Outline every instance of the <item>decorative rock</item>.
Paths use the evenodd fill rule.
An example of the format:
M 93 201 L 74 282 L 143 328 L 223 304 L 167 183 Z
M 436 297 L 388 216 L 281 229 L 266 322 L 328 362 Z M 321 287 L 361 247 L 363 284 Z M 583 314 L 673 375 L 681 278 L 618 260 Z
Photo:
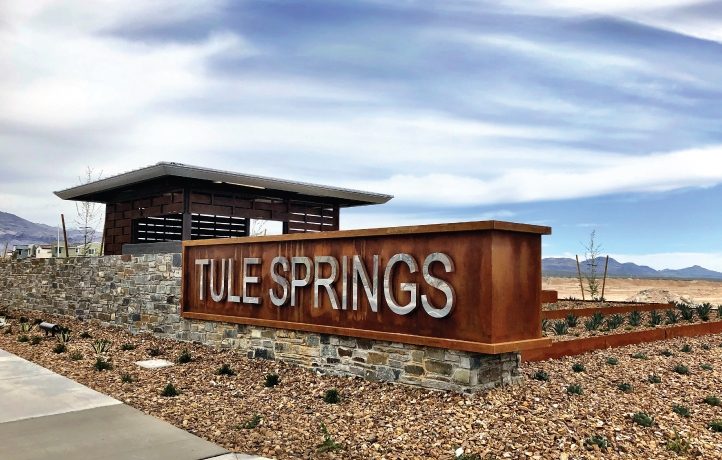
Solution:
M 138 361 L 134 363 L 138 366 L 147 369 L 158 369 L 173 366 L 172 362 L 162 359 L 153 359 L 149 360 Z

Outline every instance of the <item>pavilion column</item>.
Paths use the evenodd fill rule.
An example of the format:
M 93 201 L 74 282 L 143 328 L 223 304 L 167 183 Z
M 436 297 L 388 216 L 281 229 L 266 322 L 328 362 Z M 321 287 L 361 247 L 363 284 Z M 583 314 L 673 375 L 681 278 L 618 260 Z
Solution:
M 182 226 L 182 240 L 192 240 L 192 216 L 190 210 L 190 187 L 184 187 L 183 192 L 183 203 Z

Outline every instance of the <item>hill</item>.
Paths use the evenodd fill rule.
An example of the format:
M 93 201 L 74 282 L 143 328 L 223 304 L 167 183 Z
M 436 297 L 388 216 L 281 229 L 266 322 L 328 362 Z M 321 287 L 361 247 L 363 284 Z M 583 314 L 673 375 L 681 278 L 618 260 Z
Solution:
M 621 263 L 610 257 L 608 268 L 608 277 L 644 278 L 694 279 L 709 279 L 722 280 L 722 273 L 715 271 L 696 265 L 691 267 L 680 269 L 669 269 L 657 270 L 647 266 L 630 263 Z M 542 261 L 542 269 L 544 276 L 577 276 L 577 267 L 575 259 L 567 258 L 544 258 Z M 601 257 L 597 259 L 600 277 L 603 275 L 604 265 L 604 258 Z M 586 261 L 580 261 L 583 272 L 586 265 Z
M 13 214 L 0 211 L 0 245 L 4 246 L 6 242 L 10 248 L 14 245 L 40 243 L 51 243 L 57 241 L 58 232 L 57 228 L 43 224 L 34 223 Z M 68 236 L 69 240 L 74 241 L 82 240 L 82 233 L 78 230 L 72 229 L 68 229 Z

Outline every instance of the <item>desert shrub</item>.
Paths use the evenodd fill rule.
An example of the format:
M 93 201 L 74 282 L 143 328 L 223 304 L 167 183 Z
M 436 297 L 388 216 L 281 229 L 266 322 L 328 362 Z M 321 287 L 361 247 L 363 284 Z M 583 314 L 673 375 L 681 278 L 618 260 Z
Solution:
M 159 348 L 155 347 L 152 347 L 147 350 L 148 355 L 152 357 L 156 357 L 162 355 L 163 353 L 163 351 Z
M 710 364 L 706 363 L 704 363 L 700 365 L 700 368 L 704 370 L 711 371 L 713 370 L 713 368 Z
M 600 435 L 594 435 L 585 439 L 584 444 L 587 448 L 591 448 L 593 446 L 597 446 L 601 450 L 606 450 L 609 445 L 608 440 L 604 436 Z
M 278 374 L 267 374 L 265 378 L 264 386 L 270 388 L 274 387 L 278 384 L 280 379 L 279 378 Z
M 661 383 L 661 377 L 655 374 L 650 374 L 647 379 L 649 383 L 656 384 Z
M 28 323 L 29 321 L 27 317 L 23 316 L 22 315 L 19 319 L 19 323 L 23 324 L 24 323 Z
M 678 304 L 678 308 L 680 313 L 681 318 L 686 321 L 691 322 L 694 320 L 694 309 L 688 305 L 686 304 Z
M 340 402 L 340 397 L 339 392 L 335 389 L 330 389 L 325 392 L 324 397 L 324 402 L 328 403 L 329 404 L 336 404 Z
M 572 366 L 572 370 L 577 373 L 582 372 L 583 372 L 586 370 L 585 366 L 581 363 L 574 363 Z
M 618 363 L 618 359 L 614 357 L 609 357 L 606 359 L 606 363 L 609 365 L 617 365 Z
M 722 432 L 722 420 L 713 420 L 708 424 L 708 428 L 714 432 Z
M 701 345 L 701 348 L 706 351 L 709 351 L 711 348 L 709 344 L 705 343 Z
M 549 329 L 550 331 L 550 320 L 548 319 L 542 319 L 541 324 L 541 328 L 542 332 L 547 332 Z
M 71 337 L 70 330 L 66 328 L 65 328 L 57 335 L 57 339 L 60 344 L 67 345 L 70 341 Z
M 95 371 L 111 370 L 113 367 L 111 363 L 103 359 L 102 357 L 98 356 L 94 364 Z
M 112 344 L 109 340 L 102 339 L 98 339 L 93 342 L 91 346 L 97 356 L 98 355 L 103 354 L 109 352 Z
M 642 321 L 642 315 L 639 311 L 635 310 L 631 312 L 630 312 L 627 318 L 628 324 L 631 326 L 636 327 L 640 325 Z
M 37 345 L 41 343 L 42 339 L 40 336 L 35 336 L 35 335 L 30 338 L 30 344 L 33 345 Z
M 646 427 L 651 427 L 654 423 L 654 419 L 645 412 L 638 412 L 632 415 L 632 419 L 635 423 L 641 426 Z
M 542 370 L 539 370 L 534 373 L 532 377 L 534 380 L 543 381 L 548 381 L 549 379 L 549 374 Z
M 666 310 L 665 314 L 666 318 L 666 324 L 670 325 L 678 323 L 679 319 L 679 315 L 678 314 L 675 310 L 671 309 L 667 310 Z
M 709 405 L 714 406 L 716 407 L 721 405 L 722 403 L 720 399 L 720 398 L 711 395 L 706 397 L 703 400 L 703 402 Z
M 568 386 L 567 386 L 566 390 L 567 394 L 572 395 L 580 395 L 583 393 L 582 386 L 579 384 L 572 384 Z
M 578 317 L 572 313 L 569 313 L 566 317 L 565 321 L 570 328 L 576 327 L 578 324 Z
M 624 317 L 620 314 L 615 314 L 606 319 L 606 326 L 608 330 L 614 330 L 618 328 L 622 325 L 624 324 Z
M 180 394 L 179 392 L 172 383 L 168 383 L 161 392 L 161 396 L 166 397 L 175 397 L 179 395 Z
M 192 361 L 192 357 L 190 353 L 187 349 L 184 349 L 179 355 L 177 359 L 177 362 L 183 364 L 188 363 Z
M 681 375 L 688 375 L 689 373 L 689 368 L 685 365 L 681 364 L 677 364 L 673 369 L 673 371 Z
M 23 343 L 29 342 L 29 338 L 27 335 L 23 334 L 18 337 L 17 341 Z
M 652 310 L 650 313 L 650 318 L 649 325 L 654 327 L 660 325 L 662 322 L 662 317 L 660 313 L 656 310 Z
M 557 335 L 565 335 L 568 333 L 569 327 L 566 321 L 564 320 L 557 320 L 559 321 L 555 321 L 552 325 L 552 329 L 556 336 Z
M 130 343 L 125 343 L 121 345 L 121 350 L 124 351 L 130 351 L 135 349 L 136 347 L 134 344 Z
M 584 320 L 584 324 L 585 330 L 590 331 L 596 331 L 599 327 L 592 319 Z
M 692 352 L 692 348 L 691 345 L 687 344 L 684 344 L 680 349 L 680 351 L 687 353 L 691 353 Z
M 689 442 L 681 435 L 675 431 L 674 437 L 668 440 L 666 446 L 668 450 L 674 452 L 679 455 L 682 455 L 688 453 L 690 446 Z
M 591 316 L 591 320 L 597 324 L 597 327 L 601 327 L 604 321 L 604 315 L 600 312 L 596 312 Z
M 703 321 L 709 321 L 712 308 L 712 304 L 706 302 L 702 304 L 697 306 L 696 307 L 696 311 L 699 318 Z
M 78 336 L 83 339 L 88 339 L 92 338 L 92 336 L 89 332 L 85 331 L 84 331 Z
M 459 455 L 455 456 L 455 460 L 482 460 L 482 457 L 477 453 L 465 453 L 463 452 Z
M 77 351 L 70 353 L 69 358 L 74 361 L 78 361 L 83 359 L 83 356 L 81 352 Z
M 687 407 L 682 405 L 674 404 L 672 407 L 673 412 L 683 417 L 687 418 L 691 415 L 690 411 Z
M 59 343 L 55 345 L 55 347 L 51 350 L 55 353 L 58 354 L 63 353 L 67 351 L 67 349 L 66 345 L 62 343 Z
M 217 369 L 216 374 L 219 375 L 233 376 L 237 373 L 232 369 L 228 363 L 224 363 Z
M 32 325 L 27 322 L 21 322 L 20 325 L 20 329 L 21 333 L 25 334 L 29 333 L 32 329 Z
M 9 335 L 13 333 L 12 326 L 13 325 L 9 324 L 5 327 L 4 332 L 4 334 L 7 335 Z
M 664 350 L 660 353 L 662 356 L 669 357 L 670 357 L 674 355 L 670 350 Z
M 645 353 L 639 352 L 636 353 L 631 355 L 632 358 L 636 359 L 647 360 L 648 358 L 648 357 Z
M 125 373 L 121 375 L 121 382 L 124 383 L 131 383 L 135 382 L 135 377 L 132 375 L 128 373 Z
M 320 424 L 322 433 L 324 436 L 324 441 L 317 446 L 317 452 L 320 453 L 331 452 L 343 449 L 342 445 L 336 443 L 328 431 L 326 425 L 322 423 Z
M 631 384 L 624 382 L 626 383 L 620 383 L 616 388 L 624 393 L 631 393 L 633 390 L 633 388 Z
M 241 424 L 236 426 L 237 429 L 253 429 L 259 426 L 260 423 L 262 419 L 260 415 L 256 414 L 250 418 L 243 423 Z

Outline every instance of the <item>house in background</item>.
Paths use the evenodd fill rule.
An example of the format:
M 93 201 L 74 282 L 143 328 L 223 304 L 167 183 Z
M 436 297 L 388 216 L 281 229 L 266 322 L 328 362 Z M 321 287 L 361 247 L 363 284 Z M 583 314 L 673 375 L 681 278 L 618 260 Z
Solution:
M 34 245 L 15 245 L 12 254 L 12 258 L 20 260 L 32 257 L 34 250 Z
M 35 252 L 34 257 L 40 259 L 45 259 L 53 257 L 53 245 L 47 244 L 37 245 L 35 248 Z

